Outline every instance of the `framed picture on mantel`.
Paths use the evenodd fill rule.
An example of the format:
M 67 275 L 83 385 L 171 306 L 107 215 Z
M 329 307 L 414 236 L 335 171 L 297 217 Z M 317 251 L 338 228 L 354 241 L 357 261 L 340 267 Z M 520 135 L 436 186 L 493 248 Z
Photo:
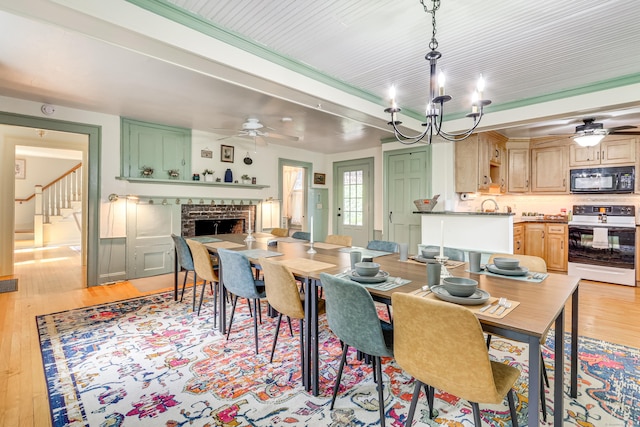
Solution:
M 314 184 L 321 185 L 325 185 L 326 179 L 326 174 L 322 173 L 314 173 Z

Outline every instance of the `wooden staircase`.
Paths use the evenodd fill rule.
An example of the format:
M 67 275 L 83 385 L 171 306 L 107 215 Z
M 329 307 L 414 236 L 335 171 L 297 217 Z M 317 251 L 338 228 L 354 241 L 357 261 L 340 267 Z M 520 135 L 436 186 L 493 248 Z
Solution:
M 16 199 L 16 202 L 27 203 L 33 200 L 34 206 L 34 225 L 33 230 L 21 230 L 16 232 L 16 240 L 26 239 L 31 231 L 33 237 L 34 247 L 40 247 L 52 244 L 79 244 L 81 240 L 82 222 L 82 179 L 83 175 L 82 164 L 80 163 L 46 185 L 36 185 L 32 195 L 24 199 Z

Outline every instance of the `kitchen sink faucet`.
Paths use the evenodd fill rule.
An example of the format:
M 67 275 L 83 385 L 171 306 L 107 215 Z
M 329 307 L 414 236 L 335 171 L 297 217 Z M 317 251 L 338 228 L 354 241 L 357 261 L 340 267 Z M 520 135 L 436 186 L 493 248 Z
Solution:
M 481 210 L 482 212 L 486 212 L 485 208 L 484 206 L 486 202 L 492 202 L 494 205 L 494 212 L 498 212 L 499 211 L 499 207 L 497 203 L 494 199 L 486 199 L 482 202 L 481 206 Z

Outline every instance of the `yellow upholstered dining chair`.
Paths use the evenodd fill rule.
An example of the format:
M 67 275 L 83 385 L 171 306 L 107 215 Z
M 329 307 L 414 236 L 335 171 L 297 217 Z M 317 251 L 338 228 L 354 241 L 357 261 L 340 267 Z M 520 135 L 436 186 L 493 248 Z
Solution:
M 333 244 L 348 247 L 352 246 L 352 238 L 351 236 L 343 235 L 328 235 L 325 240 L 325 243 Z
M 405 425 L 411 426 L 421 388 L 425 387 L 430 414 L 433 418 L 434 390 L 435 388 L 469 401 L 473 409 L 475 427 L 481 427 L 479 403 L 492 404 L 501 404 L 507 396 L 513 426 L 517 426 L 517 417 L 512 389 L 520 374 L 519 370 L 511 366 L 490 360 L 481 325 L 473 313 L 464 306 L 425 298 L 405 293 L 396 292 L 391 296 L 394 309 L 394 354 L 397 364 L 415 379 L 414 393 Z
M 285 237 L 289 236 L 289 230 L 284 228 L 273 228 L 270 233 L 275 236 L 280 237 Z
M 283 264 L 276 261 L 271 261 L 265 258 L 260 258 L 259 262 L 263 270 L 266 295 L 268 303 L 279 313 L 270 357 L 272 363 L 277 342 L 279 330 L 283 315 L 287 315 L 291 334 L 291 318 L 299 319 L 300 339 L 300 351 L 301 371 L 305 365 L 304 354 L 303 328 L 305 315 L 304 302 L 304 295 L 300 293 L 296 280 L 290 270 Z M 324 300 L 318 300 L 318 314 L 322 314 L 325 312 L 324 305 Z
M 188 245 L 192 255 L 196 275 L 200 277 L 203 281 L 202 291 L 200 296 L 197 314 L 199 315 L 207 282 L 209 282 L 214 298 L 214 328 L 217 317 L 217 298 L 218 294 L 217 290 L 219 283 L 219 278 L 217 273 L 214 269 L 210 254 L 207 248 L 202 243 L 189 239 L 185 239 Z M 195 291 L 195 284 L 194 286 L 194 293 Z

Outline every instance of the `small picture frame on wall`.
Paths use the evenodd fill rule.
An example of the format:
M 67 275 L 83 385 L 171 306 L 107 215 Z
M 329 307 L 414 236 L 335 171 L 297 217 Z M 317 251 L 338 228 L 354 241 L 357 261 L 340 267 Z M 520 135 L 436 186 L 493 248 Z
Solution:
M 234 161 L 234 147 L 232 146 L 225 145 L 221 145 L 221 152 L 220 156 L 222 162 L 226 162 L 233 163 Z
M 314 184 L 321 185 L 325 185 L 326 179 L 326 174 L 322 173 L 314 173 Z
M 26 160 L 24 159 L 15 159 L 15 179 L 25 179 L 26 175 Z

